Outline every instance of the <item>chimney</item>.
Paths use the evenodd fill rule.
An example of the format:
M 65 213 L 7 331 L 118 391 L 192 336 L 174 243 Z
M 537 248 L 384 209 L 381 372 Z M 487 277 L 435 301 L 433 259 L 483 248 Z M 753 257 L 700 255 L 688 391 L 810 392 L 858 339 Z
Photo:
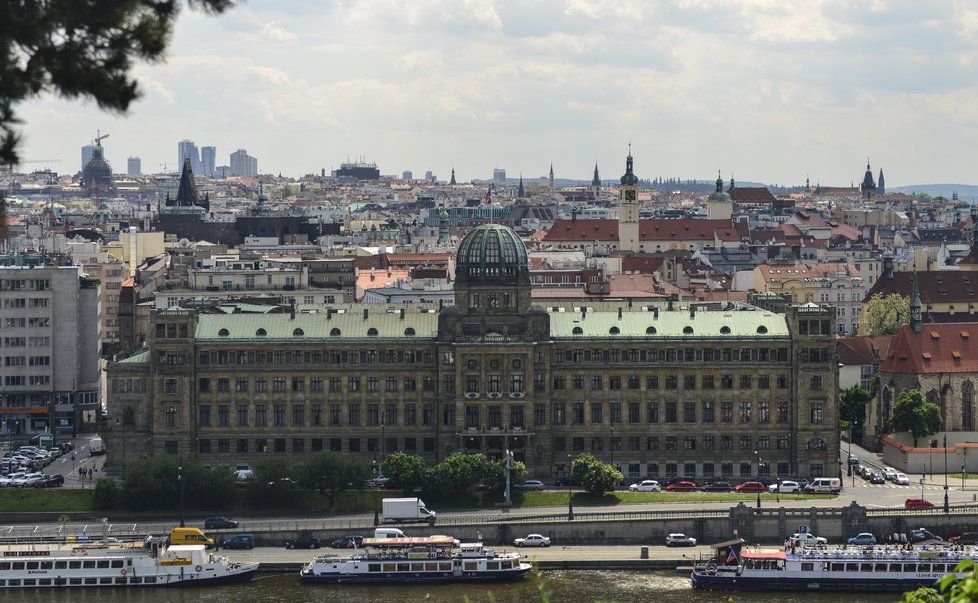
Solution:
M 581 308 L 582 320 L 587 318 L 586 317 L 587 312 L 587 308 L 586 306 L 582 306 Z
M 690 318 L 693 319 L 695 318 L 695 314 L 696 310 L 695 305 L 691 304 L 690 305 L 689 307 L 690 311 Z
M 576 223 L 577 215 L 577 210 L 575 207 L 573 210 L 572 208 L 571 220 L 572 218 L 572 223 Z
M 369 309 L 365 308 L 363 310 L 363 319 L 366 320 L 368 319 L 369 315 Z
M 618 316 L 618 320 L 621 320 L 623 311 L 621 307 L 619 307 L 617 312 Z
M 657 306 L 653 308 L 653 320 L 657 320 L 659 316 L 659 309 Z
M 296 313 L 296 308 L 295 299 L 293 298 L 291 299 L 290 308 L 290 319 L 294 321 Z
M 402 321 L 405 317 L 405 309 L 403 308 L 401 308 L 399 314 L 399 316 Z

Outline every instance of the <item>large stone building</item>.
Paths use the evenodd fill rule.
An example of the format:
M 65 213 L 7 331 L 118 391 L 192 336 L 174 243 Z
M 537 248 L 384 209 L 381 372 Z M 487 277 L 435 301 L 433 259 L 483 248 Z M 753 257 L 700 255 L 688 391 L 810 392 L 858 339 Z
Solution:
M 270 455 L 299 455 L 326 449 L 376 460 L 394 451 L 417 452 L 433 462 L 459 450 L 498 456 L 511 449 L 536 477 L 556 477 L 566 470 L 569 457 L 587 451 L 620 465 L 627 476 L 753 477 L 759 475 L 837 475 L 840 469 L 836 407 L 835 312 L 831 307 L 812 304 L 790 307 L 783 315 L 750 306 L 600 303 L 545 307 L 532 306 L 527 251 L 518 236 L 506 226 L 484 225 L 469 232 L 458 249 L 454 304 L 442 308 L 341 305 L 301 308 L 184 310 L 160 309 L 153 314 L 146 350 L 108 366 L 108 470 L 118 472 L 126 459 L 146 454 L 184 455 L 215 465 L 245 465 Z

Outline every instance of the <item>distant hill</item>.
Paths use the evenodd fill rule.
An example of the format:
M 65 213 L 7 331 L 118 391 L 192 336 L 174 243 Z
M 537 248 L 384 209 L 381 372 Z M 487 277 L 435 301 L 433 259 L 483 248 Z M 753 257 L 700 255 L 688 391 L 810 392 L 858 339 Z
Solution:
M 895 187 L 886 187 L 887 192 L 895 192 L 927 194 L 933 197 L 940 196 L 950 198 L 954 192 L 958 193 L 960 199 L 968 201 L 974 201 L 978 200 L 978 185 L 958 184 L 923 184 Z

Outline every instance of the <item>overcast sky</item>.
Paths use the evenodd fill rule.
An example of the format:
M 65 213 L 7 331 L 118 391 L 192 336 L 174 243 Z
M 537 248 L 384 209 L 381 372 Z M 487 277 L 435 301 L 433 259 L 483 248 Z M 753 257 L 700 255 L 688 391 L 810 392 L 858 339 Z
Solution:
M 137 67 L 144 96 L 125 117 L 100 112 L 93 104 L 44 99 L 18 106 L 25 123 L 24 159 L 60 158 L 59 172 L 79 169 L 80 149 L 99 129 L 112 135 L 105 143 L 114 171 L 124 172 L 126 155 L 141 155 L 145 172 L 173 166 L 182 137 L 217 147 L 219 165 L 238 147 L 258 157 L 260 171 L 298 176 L 362 155 L 389 175 L 411 168 L 418 177 L 428 168 L 446 180 L 454 164 L 459 179 L 490 178 L 493 167 L 504 167 L 510 176 L 543 177 L 553 161 L 556 177 L 589 179 L 596 160 L 605 179 L 621 175 L 630 139 L 639 177 L 711 178 L 719 167 L 726 177 L 782 184 L 803 183 L 807 172 L 813 183 L 845 185 L 860 178 L 868 155 L 875 173 L 884 168 L 888 186 L 940 182 L 973 182 L 978 156 L 978 5 L 951 1 L 665 0 L 499 0 L 251 0 L 216 18 L 185 10 L 178 20 L 166 63 Z

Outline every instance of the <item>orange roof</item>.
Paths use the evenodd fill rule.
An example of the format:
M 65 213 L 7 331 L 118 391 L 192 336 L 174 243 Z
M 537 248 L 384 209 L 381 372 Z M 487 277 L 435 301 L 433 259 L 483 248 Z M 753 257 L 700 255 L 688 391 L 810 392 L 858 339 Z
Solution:
M 894 337 L 880 368 L 881 372 L 907 373 L 912 374 L 966 372 L 978 372 L 978 323 L 928 323 L 923 325 L 920 333 L 916 333 L 910 325 L 904 325 Z
M 647 219 L 639 221 L 639 239 L 646 241 L 687 241 L 692 240 L 713 241 L 715 236 L 724 241 L 739 241 L 739 235 L 730 220 L 668 219 Z M 600 219 L 579 219 L 573 220 L 561 219 L 556 221 L 544 238 L 545 241 L 619 241 L 619 224 L 618 220 Z

